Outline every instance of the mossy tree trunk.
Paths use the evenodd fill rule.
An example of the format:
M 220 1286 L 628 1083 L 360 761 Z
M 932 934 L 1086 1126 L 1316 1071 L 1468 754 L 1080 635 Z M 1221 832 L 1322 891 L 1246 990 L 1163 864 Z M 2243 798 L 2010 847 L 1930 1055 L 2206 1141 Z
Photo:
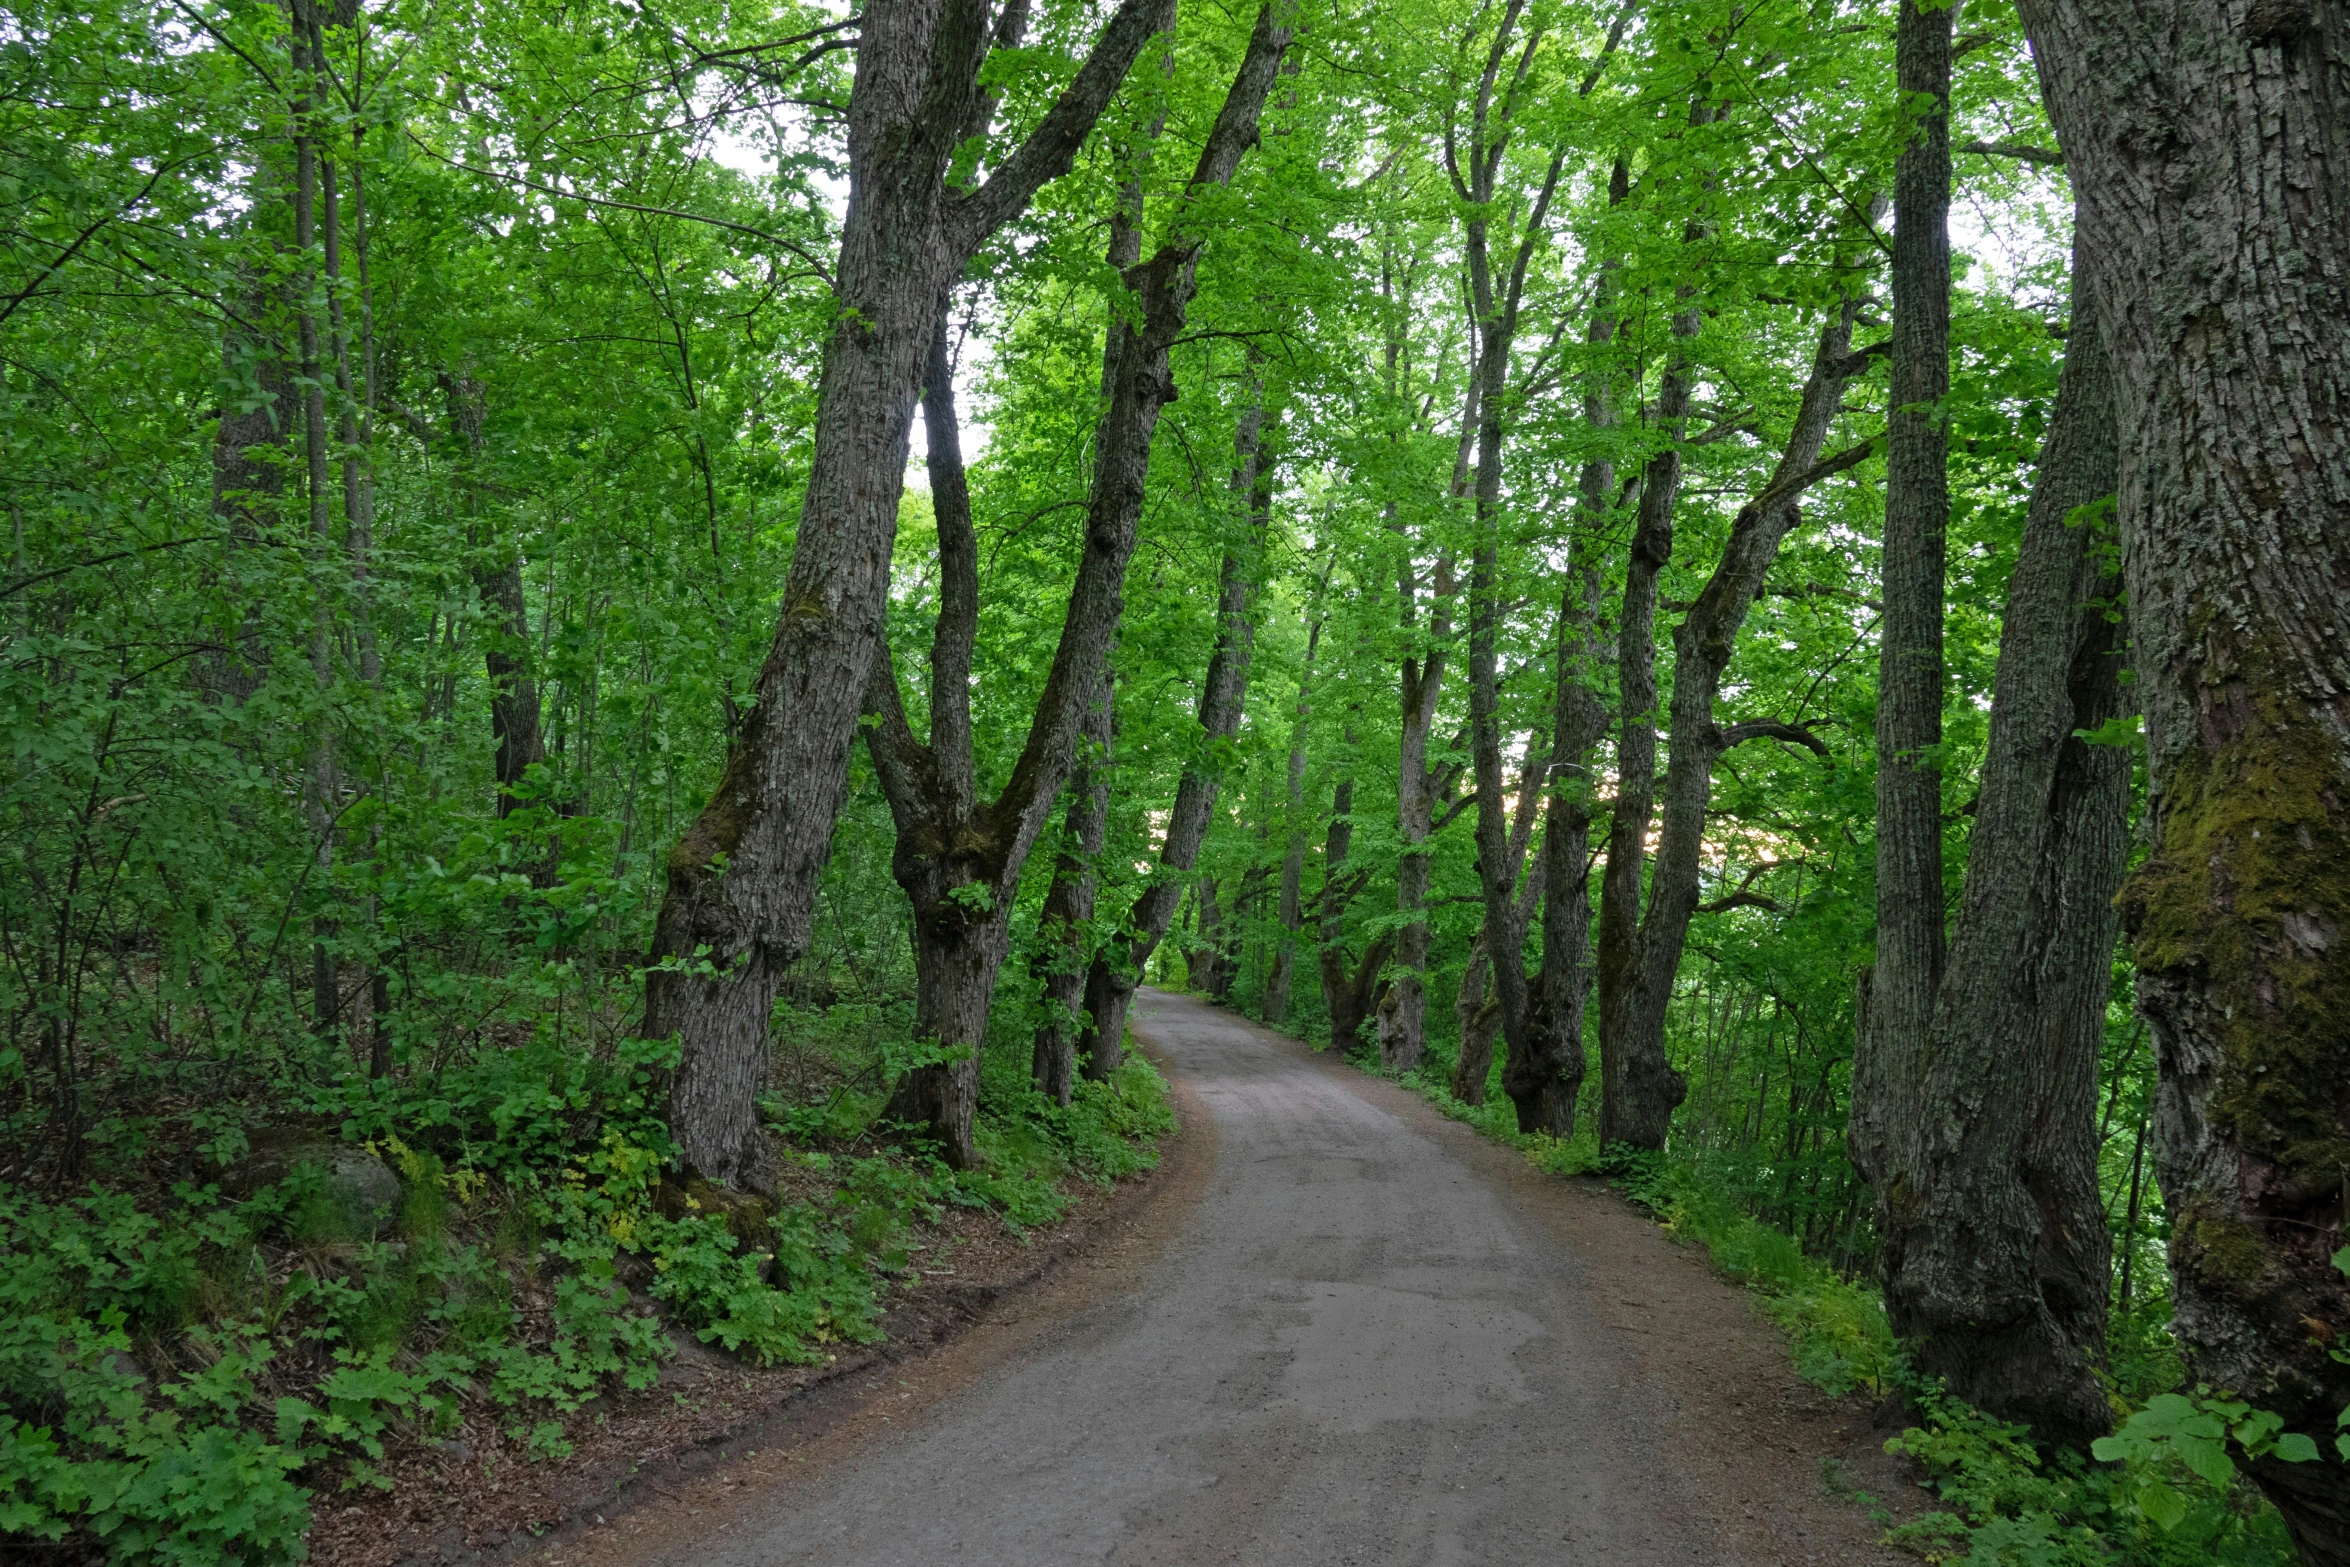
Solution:
M 2350 1400 L 2350 1370 L 2326 1350 L 2350 1330 L 2350 1285 L 2330 1260 L 2343 1243 L 2350 1170 L 2350 260 L 2350 10 L 2336 0 L 2025 0 L 2021 8 L 2071 174 L 2115 367 L 2124 571 L 2148 752 L 2152 854 L 2121 894 L 2160 1068 L 2155 1165 L 2173 1225 L 2174 1329 L 2193 1375 L 2277 1412 L 2329 1452 L 2337 1414 Z M 2251 1467 L 2312 1563 L 2350 1563 L 2350 1468 L 2261 1460 Z

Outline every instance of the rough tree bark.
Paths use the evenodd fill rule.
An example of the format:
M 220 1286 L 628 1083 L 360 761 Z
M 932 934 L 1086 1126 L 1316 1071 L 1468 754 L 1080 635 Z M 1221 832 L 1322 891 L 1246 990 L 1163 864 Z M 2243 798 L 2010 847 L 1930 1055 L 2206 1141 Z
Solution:
M 1113 325 L 1104 351 L 1110 400 L 1101 420 L 1082 553 L 1053 661 L 1020 756 L 995 800 L 978 800 L 968 702 L 978 606 L 978 555 L 953 403 L 943 311 L 936 313 L 923 395 L 943 572 L 941 610 L 933 641 L 930 741 L 914 740 L 886 649 L 874 668 L 868 700 L 879 718 L 868 741 L 897 829 L 892 869 L 913 904 L 917 1039 L 955 1057 L 912 1069 L 899 1083 L 884 1116 L 922 1126 L 954 1168 L 972 1168 L 982 1036 L 1021 872 L 1073 762 L 1080 731 L 1106 680 L 1109 653 L 1123 610 L 1123 578 L 1138 536 L 1152 438 L 1160 412 L 1175 394 L 1168 354 L 1186 322 L 1204 237 L 1187 220 L 1200 193 L 1228 183 L 1257 137 L 1258 120 L 1292 33 L 1265 7 L 1161 247 L 1123 275 L 1136 309 Z
M 1472 941 L 1454 1007 L 1459 1049 L 1450 1085 L 1453 1096 L 1471 1104 L 1483 1104 L 1496 1040 L 1502 1031 L 1502 1002 L 1490 992 L 1493 957 L 1490 924 L 1481 924 Z M 1528 860 L 1552 754 L 1539 733 L 1528 748 L 1518 793 L 1518 802 L 1503 850 L 1511 865 L 1510 880 L 1516 889 L 1510 915 L 1518 945 L 1522 949 L 1534 910 L 1542 905 L 1546 866 L 1541 856 Z
M 1662 1148 L 1672 1110 L 1686 1094 L 1686 1082 L 1661 1055 L 1635 1056 L 1626 1047 L 1628 1012 L 1639 964 L 1639 925 L 1646 847 L 1655 801 L 1658 694 L 1654 642 L 1659 576 L 1671 558 L 1674 511 L 1683 464 L 1680 445 L 1694 390 L 1686 347 L 1678 347 L 1663 371 L 1651 418 L 1667 442 L 1644 466 L 1618 624 L 1619 725 L 1616 748 L 1617 790 L 1611 813 L 1598 928 L 1596 975 L 1601 1013 L 1600 1143 Z M 1702 312 L 1688 307 L 1673 317 L 1672 333 L 1682 344 L 1698 335 Z M 1692 109 L 1693 122 L 1707 112 L 1702 104 Z
M 984 97 L 977 77 L 992 41 L 985 0 L 876 0 L 862 9 L 848 122 L 850 195 L 833 289 L 840 307 L 822 356 L 813 460 L 778 627 L 714 795 L 673 851 L 653 941 L 643 1033 L 682 1046 L 670 1089 L 669 1122 L 681 1165 L 730 1186 L 757 1151 L 755 1097 L 764 1080 L 769 1015 L 784 972 L 804 947 L 886 608 L 886 587 L 914 404 L 945 291 L 983 242 L 1026 206 L 1040 184 L 1063 173 L 1147 40 L 1170 24 L 1173 0 L 1121 0 L 1077 75 L 1026 139 L 973 190 L 950 190 L 945 177 Z
M 2112 902 L 2127 863 L 2131 760 L 2128 749 L 2080 740 L 2122 713 L 2120 583 L 2104 563 L 2107 529 L 2072 514 L 2115 493 L 2118 457 L 2111 371 L 2093 308 L 2094 289 L 2076 254 L 2073 315 L 2057 402 L 2042 454 L 2007 603 L 1964 893 L 1917 1085 L 1914 1139 L 1888 1185 L 1879 1229 L 1890 1318 L 1920 1367 L 1978 1406 L 2052 1439 L 2082 1446 L 2111 1427 L 2110 1402 L 2095 1372 L 2103 1358 L 2111 1250 L 2098 1179 L 2097 1080 L 2119 915 Z
M 2160 1069 L 2155 1162 L 2173 1224 L 2174 1329 L 2194 1377 L 2240 1392 L 2327 1447 L 2350 1377 L 2322 1344 L 2350 1329 L 2350 1286 L 2329 1260 L 2344 1241 L 2343 1171 L 2350 1151 L 2350 543 L 2350 9 L 2337 0 L 2025 0 L 2021 7 L 2074 185 L 2114 369 L 2120 449 L 2119 508 L 2137 690 L 2146 711 L 2152 854 L 2121 894 Z M 2350 1468 L 2262 1460 L 2251 1467 L 2311 1563 L 2350 1563 Z
M 1928 103 L 1896 161 L 1892 274 L 1891 384 L 1877 720 L 1877 952 L 1855 1054 L 1850 1146 L 1854 1163 L 1876 1188 L 1882 1216 L 1889 1186 L 1905 1162 L 1899 1146 L 1917 1125 L 1914 1094 L 1945 955 L 1941 789 L 1934 753 L 1942 734 L 1945 531 L 1948 514 L 1947 437 L 1941 409 L 1949 388 L 1949 208 L 1951 173 L 1947 116 L 1952 64 L 1952 17 L 1946 5 L 1925 11 L 1917 0 L 1899 0 L 1896 40 L 1897 80 L 1903 103 Z
M 1523 1048 L 1504 1059 L 1503 1086 L 1516 1110 L 1520 1132 L 1572 1137 L 1585 1073 L 1584 1024 L 1594 978 L 1589 886 L 1590 832 L 1595 813 L 1594 758 L 1609 721 L 1598 687 L 1608 650 L 1601 621 L 1602 559 L 1618 506 L 1615 463 L 1602 452 L 1580 470 L 1566 581 L 1562 589 L 1555 650 L 1551 769 L 1547 781 L 1547 816 L 1538 871 L 1543 913 L 1541 964 L 1532 988 Z M 1595 360 L 1582 397 L 1584 422 L 1593 433 L 1613 430 L 1619 422 L 1617 378 L 1607 355 L 1616 335 L 1616 262 L 1601 268 L 1585 340 Z M 1608 188 L 1609 208 L 1619 208 L 1629 196 L 1629 165 L 1621 155 L 1612 161 Z

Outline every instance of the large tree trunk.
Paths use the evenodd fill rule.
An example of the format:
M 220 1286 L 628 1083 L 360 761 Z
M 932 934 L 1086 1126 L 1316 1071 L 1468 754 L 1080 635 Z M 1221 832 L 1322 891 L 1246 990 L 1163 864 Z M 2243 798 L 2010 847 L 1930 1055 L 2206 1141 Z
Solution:
M 1135 310 L 1121 313 L 1104 350 L 1110 400 L 1102 416 L 1082 554 L 1052 665 L 1012 774 L 992 803 L 977 804 L 969 713 L 969 680 L 977 618 L 977 548 L 952 396 L 943 312 L 935 317 L 924 399 L 942 558 L 942 609 L 932 648 L 932 734 L 927 746 L 914 741 L 887 656 L 874 670 L 870 700 L 880 720 L 868 740 L 898 830 L 892 868 L 915 908 L 918 1039 L 959 1055 L 907 1073 L 884 1115 L 924 1127 L 956 1169 L 977 1162 L 973 1134 L 986 1003 L 1007 944 L 1009 921 L 1022 869 L 1074 759 L 1079 735 L 1108 678 L 1108 657 L 1123 610 L 1123 578 L 1138 536 L 1152 438 L 1160 411 L 1176 395 L 1168 354 L 1186 324 L 1203 237 L 1189 224 L 1200 192 L 1228 183 L 1255 139 L 1258 118 L 1292 34 L 1265 7 L 1164 242 L 1148 262 L 1125 269 Z
M 2119 582 L 2102 564 L 2108 529 L 2076 520 L 2075 511 L 2113 495 L 2118 471 L 2112 380 L 2088 280 L 2076 260 L 2073 316 L 2061 383 L 2009 592 L 1963 900 L 1918 1084 L 1918 1163 L 1896 1173 L 1880 1222 L 1889 1315 L 1919 1365 L 1974 1405 L 2079 1446 L 2110 1428 L 2110 1402 L 2095 1372 L 2103 1357 L 2111 1250 L 2098 1179 L 2097 1079 L 2119 916 L 2112 903 L 2126 864 L 2131 762 L 2127 748 L 2082 741 L 2121 712 Z
M 1856 1048 L 1850 1145 L 1853 1161 L 1878 1191 L 1880 1216 L 1891 1184 L 1908 1164 L 1918 1124 L 1914 1095 L 1945 956 L 1941 776 L 1935 756 L 1942 735 L 1945 532 L 1948 514 L 1947 436 L 1942 409 L 1949 387 L 1949 245 L 1950 155 L 1947 117 L 1952 61 L 1952 17 L 1947 5 L 1924 10 L 1918 0 L 1899 0 L 1896 41 L 1898 85 L 1903 105 L 1926 105 L 1896 162 L 1886 512 L 1881 574 L 1883 603 L 1876 730 L 1877 774 L 1876 959 Z
M 888 572 L 915 400 L 945 290 L 980 244 L 1025 207 L 1039 185 L 1063 172 L 1147 39 L 1168 25 L 1173 0 L 1122 0 L 1077 76 L 1026 140 L 974 191 L 950 192 L 944 176 L 985 100 L 977 78 L 991 39 L 984 0 L 877 0 L 863 9 L 848 120 L 850 195 L 834 285 L 839 308 L 822 357 L 813 458 L 778 628 L 713 797 L 674 849 L 652 947 L 643 1033 L 682 1046 L 670 1093 L 670 1128 L 680 1163 L 712 1180 L 730 1184 L 756 1150 L 755 1097 L 764 1081 L 769 1013 L 785 970 L 804 947 L 884 617 Z
M 2350 523 L 2350 286 L 2350 10 L 2338 1 L 2024 0 L 2022 9 L 2067 159 L 2114 369 L 2121 446 L 2119 502 L 2137 691 L 2145 704 L 2153 852 L 2121 894 L 2139 973 L 2139 1001 L 2158 1047 L 2157 1167 L 2173 1227 L 2174 1329 L 2194 1377 L 2242 1393 L 2327 1449 L 2350 1379 L 2322 1344 L 2350 1329 L 2350 1285 L 2330 1261 L 2345 1239 L 2342 1170 L 2350 1140 Z M 2267 1458 L 2251 1467 L 2311 1563 L 2350 1563 L 2350 1470 L 2330 1460 L 2290 1466 Z

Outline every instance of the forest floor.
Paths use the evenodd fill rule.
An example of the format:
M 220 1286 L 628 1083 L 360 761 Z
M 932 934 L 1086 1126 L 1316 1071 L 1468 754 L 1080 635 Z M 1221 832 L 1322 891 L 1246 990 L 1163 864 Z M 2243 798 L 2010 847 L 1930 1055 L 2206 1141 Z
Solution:
M 621 1488 L 606 1507 L 540 1542 L 534 1567 L 778 1564 L 1330 1563 L 1840 1564 L 1904 1562 L 1850 1493 L 1856 1487 L 1901 1508 L 1914 1496 L 1863 1398 L 1831 1399 L 1793 1376 L 1781 1337 L 1736 1286 L 1599 1182 L 1550 1178 L 1406 1092 L 1195 1000 L 1146 991 L 1135 1024 L 1172 1081 L 1186 1127 L 1141 1201 L 1101 1226 L 1051 1276 L 1000 1301 L 948 1347 L 836 1383 L 807 1407 L 723 1446 L 699 1472 Z

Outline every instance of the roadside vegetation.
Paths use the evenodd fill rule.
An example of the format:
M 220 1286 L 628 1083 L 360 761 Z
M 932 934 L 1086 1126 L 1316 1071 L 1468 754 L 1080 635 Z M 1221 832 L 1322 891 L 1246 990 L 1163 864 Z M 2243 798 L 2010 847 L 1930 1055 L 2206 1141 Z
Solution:
M 610 1399 L 654 1395 L 672 1345 L 789 1365 L 871 1338 L 934 1232 L 971 1213 L 1026 1230 L 1145 1160 L 1168 1112 L 1125 1019 L 1150 974 L 1377 1062 L 1558 1169 L 1606 1169 L 1753 1283 L 1815 1378 L 1898 1392 L 1920 1416 L 1903 1445 L 1944 1501 L 1919 1551 L 1989 1563 L 2210 1557 L 2348 1564 L 2350 719 L 2350 382 L 2322 346 L 2350 341 L 2341 6 L 2304 0 L 1263 0 L 516 0 L 17 0 L 0 28 L 0 1536 L 121 1563 L 291 1560 L 319 1495 L 380 1480 L 394 1443 L 458 1441 L 557 1454 Z

